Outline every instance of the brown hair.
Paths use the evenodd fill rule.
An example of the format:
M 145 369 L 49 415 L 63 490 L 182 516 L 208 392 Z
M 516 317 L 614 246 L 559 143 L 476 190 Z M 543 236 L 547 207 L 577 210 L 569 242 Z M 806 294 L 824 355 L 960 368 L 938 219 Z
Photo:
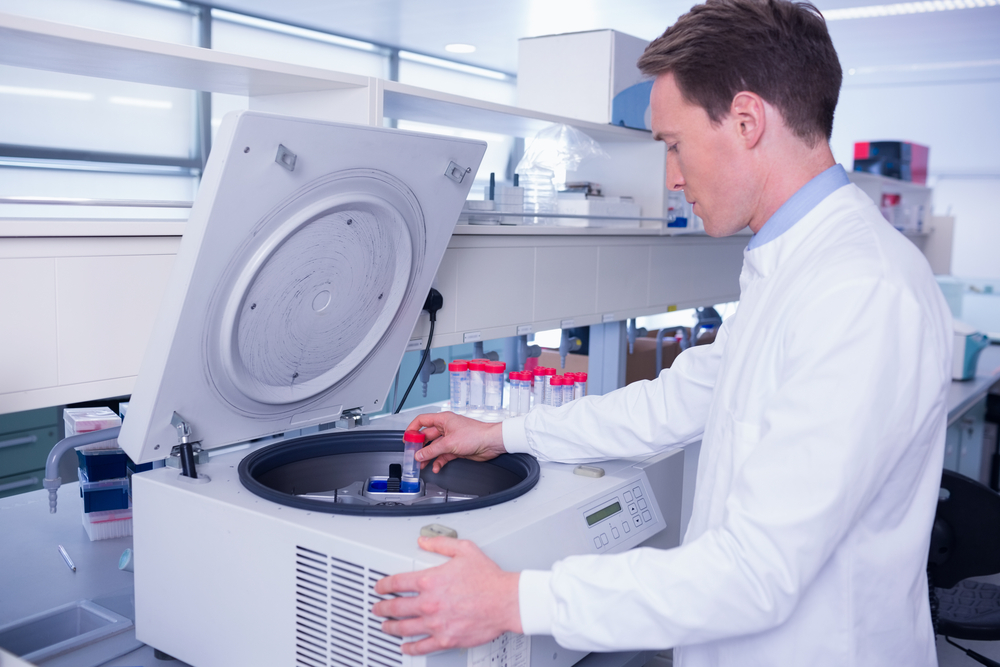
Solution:
M 695 6 L 648 46 L 638 63 L 640 70 L 649 77 L 672 72 L 679 89 L 687 100 L 704 108 L 713 123 L 718 123 L 729 113 L 734 96 L 741 91 L 754 92 L 780 111 L 787 126 L 812 146 L 823 136 L 829 141 L 842 78 L 842 70 L 822 15 L 812 4 L 791 2 L 787 0 L 708 0 L 703 4 Z

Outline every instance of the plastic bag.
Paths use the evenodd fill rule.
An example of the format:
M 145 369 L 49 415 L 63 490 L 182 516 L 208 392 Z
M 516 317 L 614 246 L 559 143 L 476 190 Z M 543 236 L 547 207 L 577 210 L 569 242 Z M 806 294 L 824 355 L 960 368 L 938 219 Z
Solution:
M 583 160 L 590 157 L 611 158 L 597 142 L 581 131 L 571 126 L 563 124 L 555 124 L 537 133 L 528 144 L 524 155 L 518 164 L 516 170 L 519 174 L 534 168 L 544 168 L 555 171 L 561 167 L 569 171 L 575 171 Z
M 537 133 L 530 141 L 523 157 L 515 169 L 520 176 L 520 184 L 524 189 L 524 212 L 551 215 L 557 213 L 557 193 L 554 181 L 555 172 L 561 168 L 567 171 L 575 171 L 584 159 L 590 157 L 611 158 L 594 139 L 573 127 L 563 124 L 555 124 Z M 553 218 L 524 218 L 527 224 L 553 224 Z

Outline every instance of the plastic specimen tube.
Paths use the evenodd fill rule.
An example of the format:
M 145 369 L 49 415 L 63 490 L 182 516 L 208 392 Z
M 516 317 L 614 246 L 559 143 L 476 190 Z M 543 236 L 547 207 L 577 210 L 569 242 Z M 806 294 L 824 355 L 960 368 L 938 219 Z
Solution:
M 496 412 L 502 411 L 503 403 L 504 373 L 507 365 L 503 362 L 487 362 L 485 370 L 485 410 Z
M 565 382 L 565 378 L 561 376 L 554 376 L 550 378 L 550 394 L 551 396 L 549 404 L 553 407 L 559 407 L 563 405 L 563 386 Z
M 547 405 L 552 405 L 552 391 L 551 380 L 558 374 L 555 368 L 545 368 L 546 373 L 542 378 L 543 384 L 544 396 L 543 403 Z
M 517 417 L 520 413 L 520 397 L 518 389 L 521 379 L 521 373 L 517 371 L 512 371 L 509 375 L 509 382 L 510 386 L 509 395 L 509 400 L 507 406 L 507 414 L 511 417 Z
M 423 447 L 425 442 L 425 436 L 421 431 L 407 430 L 403 436 L 404 448 L 401 481 L 401 491 L 407 491 L 418 490 L 413 485 L 419 486 L 420 467 L 418 462 L 415 458 L 415 453 Z
M 458 413 L 463 413 L 467 411 L 469 406 L 469 384 L 470 380 L 469 363 L 463 360 L 457 360 L 450 363 L 448 367 L 450 376 L 450 393 L 451 411 Z
M 527 372 L 522 372 L 520 381 L 518 387 L 519 414 L 523 415 L 529 412 L 531 405 L 531 374 Z
M 468 411 L 481 411 L 485 409 L 485 371 L 486 365 L 490 361 L 485 359 L 475 359 L 469 362 L 470 381 L 469 384 L 469 398 Z
M 532 407 L 538 406 L 544 404 L 544 391 L 545 385 L 544 378 L 546 371 L 545 367 L 536 366 L 532 371 L 533 377 L 533 382 L 532 393 L 533 403 Z
M 588 373 L 575 373 L 574 384 L 574 399 L 578 399 L 587 395 L 587 383 Z

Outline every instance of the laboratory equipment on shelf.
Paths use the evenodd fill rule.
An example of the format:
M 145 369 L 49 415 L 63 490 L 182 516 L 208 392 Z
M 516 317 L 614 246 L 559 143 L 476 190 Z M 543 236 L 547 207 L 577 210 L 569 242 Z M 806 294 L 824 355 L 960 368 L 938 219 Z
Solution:
M 579 399 L 587 395 L 587 384 L 588 374 L 583 372 L 578 372 L 573 374 L 574 386 L 574 394 L 573 396 L 574 400 Z
M 451 361 L 448 367 L 450 378 L 450 406 L 452 411 L 458 413 L 463 413 L 467 411 L 469 407 L 469 385 L 470 379 L 469 362 L 462 360 Z

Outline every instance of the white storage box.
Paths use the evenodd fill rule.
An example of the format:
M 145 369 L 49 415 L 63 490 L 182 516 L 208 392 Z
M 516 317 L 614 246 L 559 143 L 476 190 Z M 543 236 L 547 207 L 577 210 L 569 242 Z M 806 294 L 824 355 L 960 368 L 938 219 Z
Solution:
M 556 224 L 561 226 L 582 227 L 641 227 L 641 221 L 637 219 L 641 216 L 641 208 L 629 198 L 618 197 L 584 198 L 560 198 L 558 202 L 558 212 L 565 215 L 600 216 L 591 218 L 557 218 Z
M 121 426 L 123 420 L 108 407 L 89 407 L 87 408 L 64 408 L 64 417 L 65 433 L 67 437 L 93 431 L 107 429 Z M 116 439 L 110 439 L 77 448 L 83 450 L 111 449 L 119 447 Z
M 652 81 L 644 78 L 635 64 L 647 46 L 647 41 L 614 30 L 602 30 L 520 39 L 517 85 L 517 102 L 520 107 L 598 123 L 612 123 L 640 129 L 650 129 L 649 96 Z

